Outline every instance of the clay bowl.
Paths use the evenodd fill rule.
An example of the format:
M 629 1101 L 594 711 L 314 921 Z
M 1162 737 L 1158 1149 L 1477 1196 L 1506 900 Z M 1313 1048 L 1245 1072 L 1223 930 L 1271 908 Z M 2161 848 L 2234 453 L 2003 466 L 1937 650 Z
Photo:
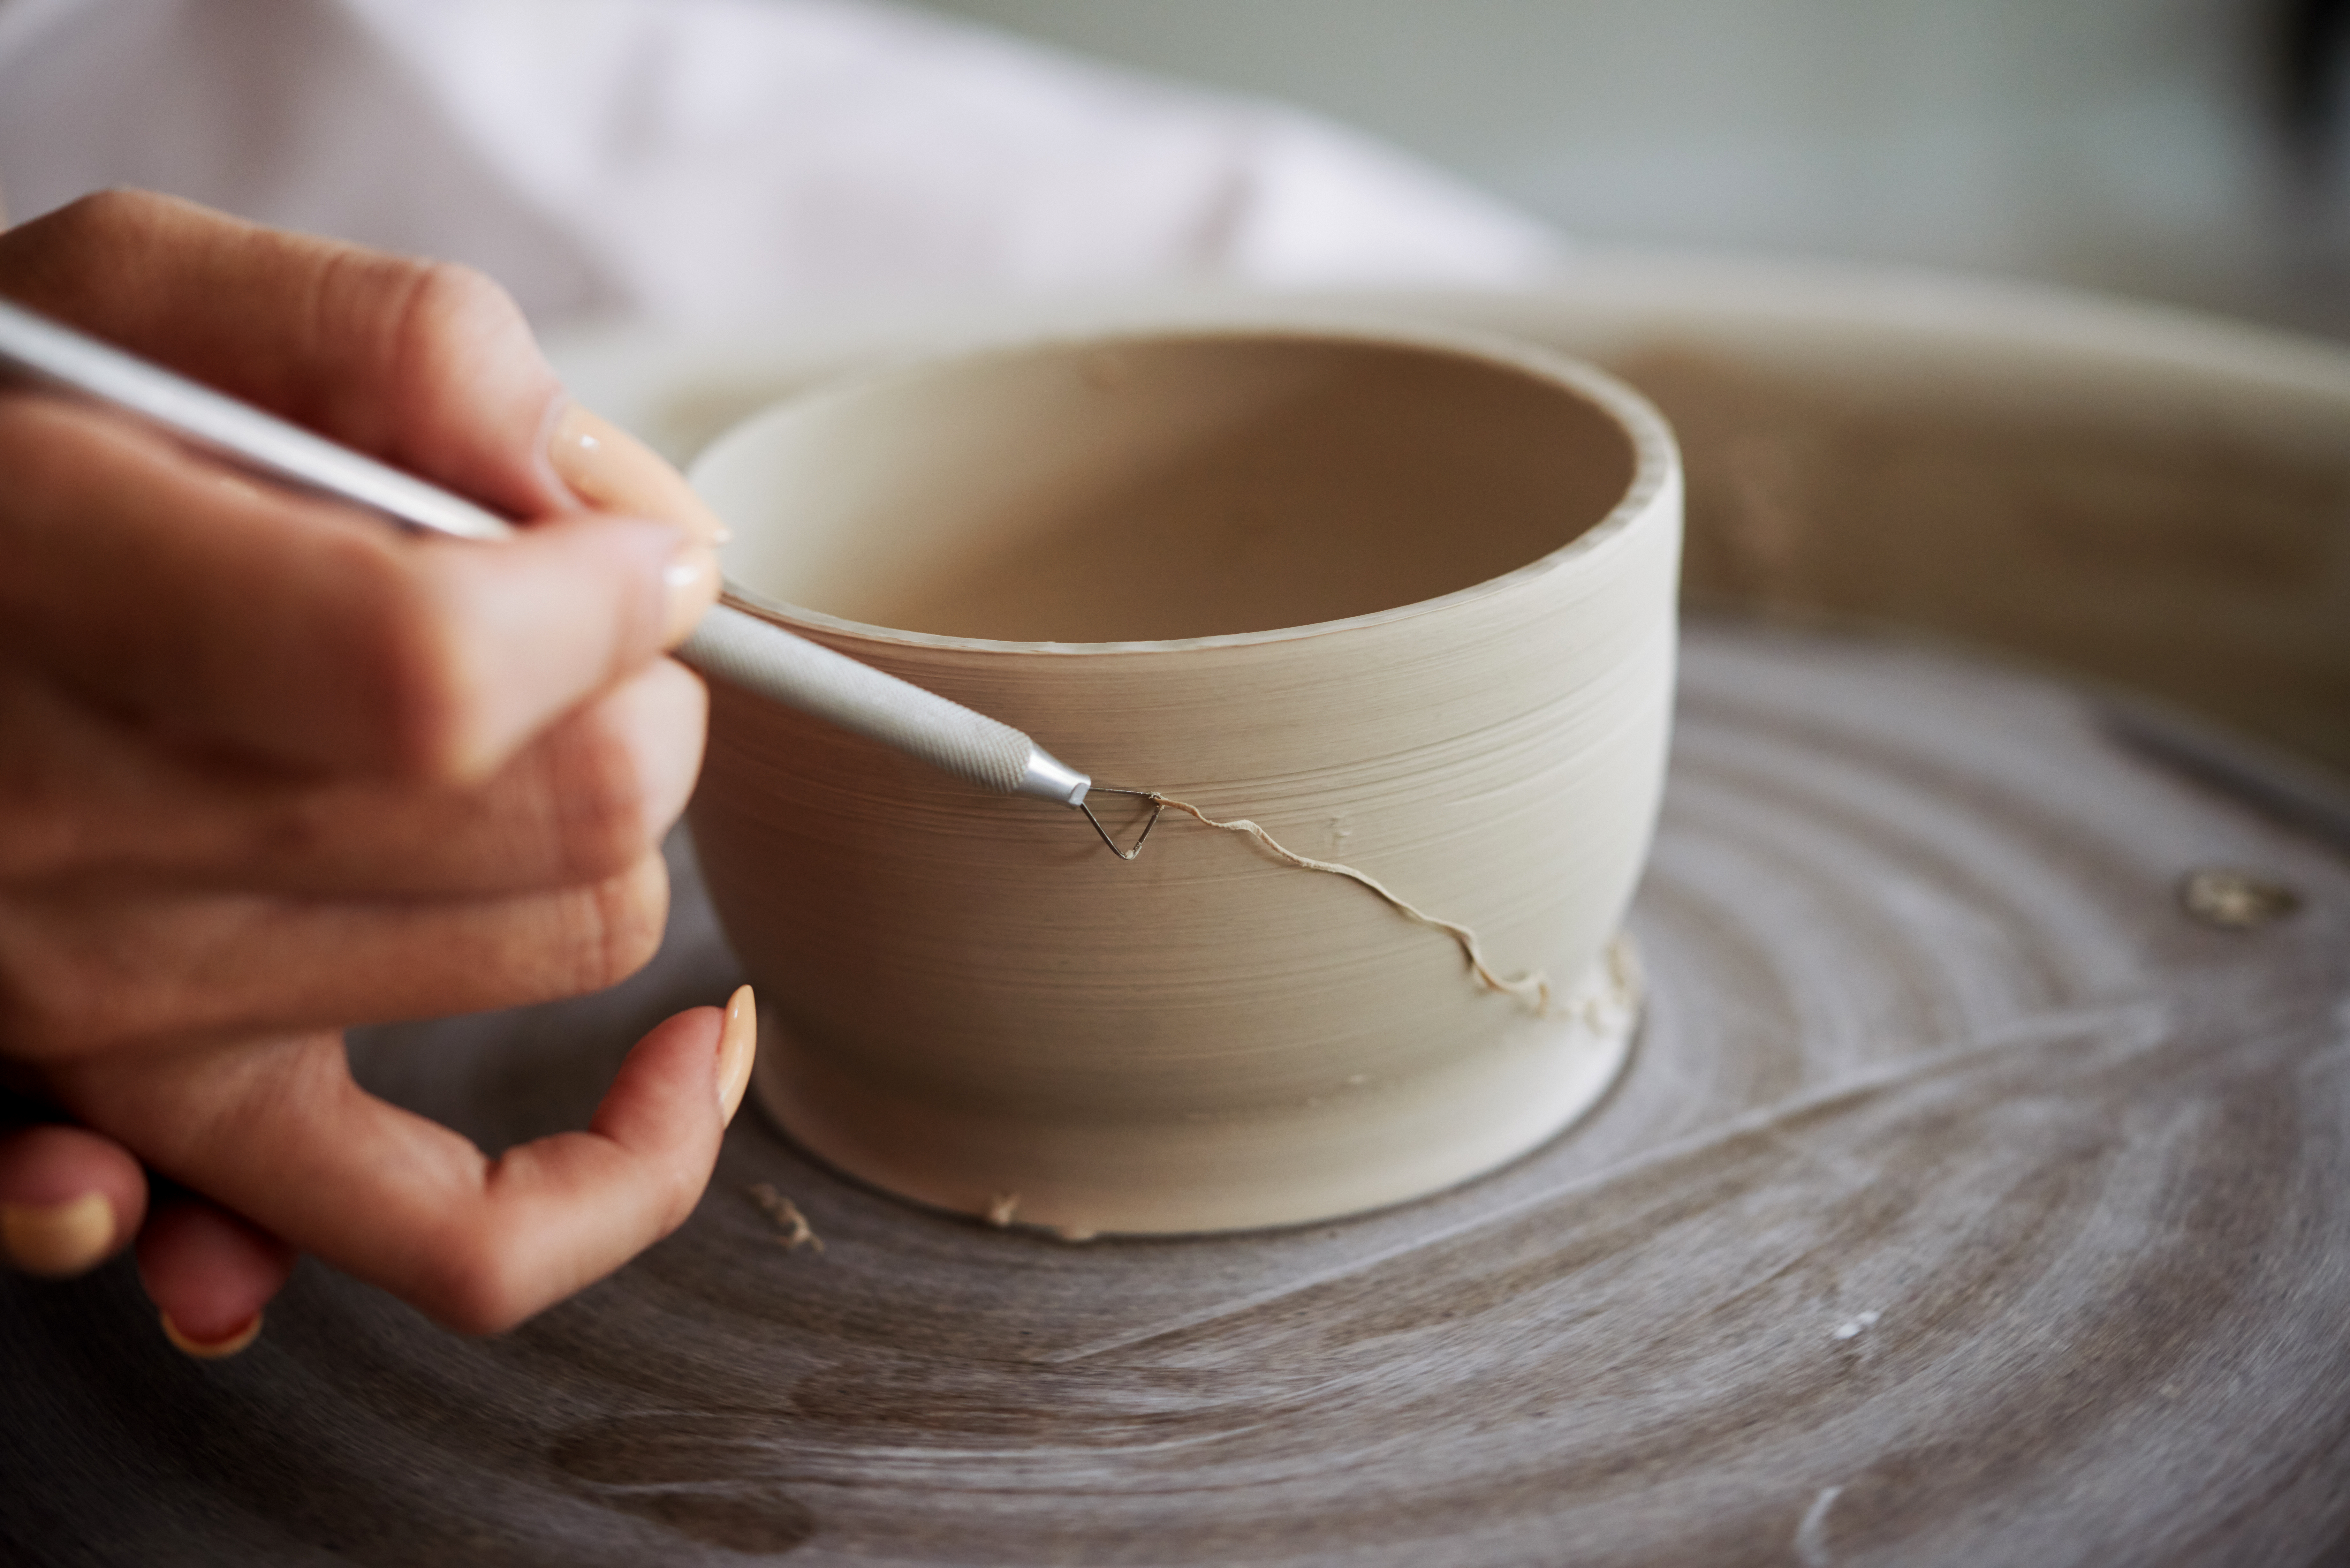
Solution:
M 1606 1091 L 1627 1049 L 1635 983 L 1615 936 L 1643 862 L 1659 795 L 1669 719 L 1681 492 L 1674 443 L 1653 409 L 1607 376 L 1549 352 L 1461 333 L 1323 327 L 1175 329 L 1002 346 L 889 369 L 768 409 L 713 444 L 691 476 L 735 532 L 725 560 L 733 603 L 1014 725 L 1100 783 L 1142 784 L 1263 827 L 1298 854 L 1359 867 L 1429 913 L 1475 929 L 1493 970 L 1549 979 L 1547 1008 L 1479 985 L 1458 946 L 1349 881 L 1283 864 L 1250 840 L 1170 814 L 1137 860 L 1115 858 L 1074 812 L 984 794 L 818 721 L 714 683 L 710 752 L 691 821 L 714 905 L 763 1001 L 760 1100 L 795 1140 L 847 1173 L 923 1204 L 1064 1232 L 1185 1232 L 1297 1223 L 1403 1201 L 1492 1168 L 1550 1138 Z

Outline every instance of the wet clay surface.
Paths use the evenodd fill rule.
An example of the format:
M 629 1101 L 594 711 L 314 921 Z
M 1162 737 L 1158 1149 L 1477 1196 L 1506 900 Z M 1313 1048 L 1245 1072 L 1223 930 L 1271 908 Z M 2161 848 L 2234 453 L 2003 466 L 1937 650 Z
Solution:
M 1082 384 L 1049 399 L 993 385 L 970 397 L 948 388 L 942 419 L 903 438 L 955 484 L 944 496 L 908 477 L 856 500 L 857 521 L 836 530 L 879 558 L 855 567 L 837 559 L 817 582 L 762 583 L 775 597 L 871 625 L 976 639 L 1094 642 L 1191 638 L 1298 627 L 1419 603 L 1494 579 L 1565 545 L 1612 508 L 1633 477 L 1630 445 L 1595 409 L 1557 397 L 1534 378 L 1481 363 L 1341 346 L 1239 348 L 1211 340 L 1107 347 L 1087 358 Z M 899 544 L 910 515 L 937 533 L 919 553 Z M 888 467 L 900 477 L 926 469 L 893 449 Z
M 0 1556 L 24 1562 L 732 1563 L 749 1553 L 854 1563 L 2317 1563 L 2350 1535 L 2350 858 L 2116 746 L 2085 701 L 2056 687 L 1882 647 L 1700 625 L 1689 634 L 1673 771 L 1655 858 L 1631 919 L 1652 987 L 1643 1037 L 1616 1093 L 1571 1135 L 1480 1183 L 1367 1219 L 1277 1234 L 1070 1246 L 910 1210 L 827 1175 L 746 1115 L 693 1221 L 623 1273 L 499 1340 L 452 1339 L 378 1294 L 305 1264 L 252 1352 L 201 1366 L 167 1349 L 126 1265 L 69 1285 L 0 1282 Z M 733 967 L 690 888 L 657 970 L 607 999 L 375 1034 L 360 1046 L 369 1081 L 494 1145 L 580 1119 L 636 1030 L 669 1007 L 721 994 Z M 2299 907 L 2255 928 L 2207 925 L 2181 907 L 2180 878 L 2219 867 L 2291 886 Z M 766 1182 L 827 1245 L 792 1249 L 745 1189 Z

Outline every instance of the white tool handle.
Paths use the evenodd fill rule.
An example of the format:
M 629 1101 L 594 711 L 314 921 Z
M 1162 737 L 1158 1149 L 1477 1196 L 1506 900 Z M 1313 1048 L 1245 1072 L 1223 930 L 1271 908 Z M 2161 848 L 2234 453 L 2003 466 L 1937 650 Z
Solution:
M 1081 804 L 1091 781 L 1054 760 L 1020 731 L 807 639 L 754 616 L 722 604 L 708 611 L 676 655 L 691 667 L 760 696 L 801 710 L 893 748 L 974 784 L 997 793 L 1030 794 L 1072 805 Z

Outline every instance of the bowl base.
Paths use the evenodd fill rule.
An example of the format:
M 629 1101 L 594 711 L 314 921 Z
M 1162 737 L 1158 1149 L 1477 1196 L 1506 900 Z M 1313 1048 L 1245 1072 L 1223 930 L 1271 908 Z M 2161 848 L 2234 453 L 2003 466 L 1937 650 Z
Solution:
M 884 1096 L 799 1048 L 773 1012 L 764 1013 L 753 1092 L 770 1120 L 804 1150 L 854 1179 L 921 1206 L 1081 1241 L 1106 1234 L 1182 1234 L 1261 1229 L 1315 1222 L 1394 1205 L 1442 1190 L 1519 1158 L 1572 1125 L 1604 1096 L 1627 1062 L 1644 988 L 1631 939 L 1621 933 L 1544 1016 L 1527 1015 L 1472 1058 L 1399 1084 L 1349 1078 L 1332 1092 L 1250 1115 L 1084 1125 L 959 1116 Z

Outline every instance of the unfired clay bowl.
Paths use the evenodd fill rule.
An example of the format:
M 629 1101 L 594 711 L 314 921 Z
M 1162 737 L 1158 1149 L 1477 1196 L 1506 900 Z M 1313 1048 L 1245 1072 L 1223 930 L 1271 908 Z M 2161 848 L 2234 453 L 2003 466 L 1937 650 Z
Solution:
M 1451 332 L 1323 327 L 1188 329 L 1007 346 L 890 369 L 771 408 L 717 441 L 691 477 L 735 533 L 725 560 L 733 603 L 1016 726 L 1100 783 L 1152 786 L 1222 818 L 1249 817 L 1296 853 L 1359 867 L 1429 913 L 1475 929 L 1494 970 L 1551 979 L 1548 1011 L 1479 985 L 1456 944 L 1346 879 L 1283 864 L 1250 840 L 1170 814 L 1137 860 L 1113 857 L 1073 811 L 983 794 L 816 720 L 714 682 L 709 757 L 691 819 L 714 903 L 762 1000 L 761 1102 L 795 1140 L 846 1172 L 920 1203 L 1067 1233 L 1197 1231 L 1296 1223 L 1403 1201 L 1492 1168 L 1550 1138 L 1606 1091 L 1628 1047 L 1636 985 L 1616 933 L 1643 862 L 1660 791 L 1669 718 L 1682 484 L 1670 433 L 1645 400 L 1605 375 L 1546 351 Z

